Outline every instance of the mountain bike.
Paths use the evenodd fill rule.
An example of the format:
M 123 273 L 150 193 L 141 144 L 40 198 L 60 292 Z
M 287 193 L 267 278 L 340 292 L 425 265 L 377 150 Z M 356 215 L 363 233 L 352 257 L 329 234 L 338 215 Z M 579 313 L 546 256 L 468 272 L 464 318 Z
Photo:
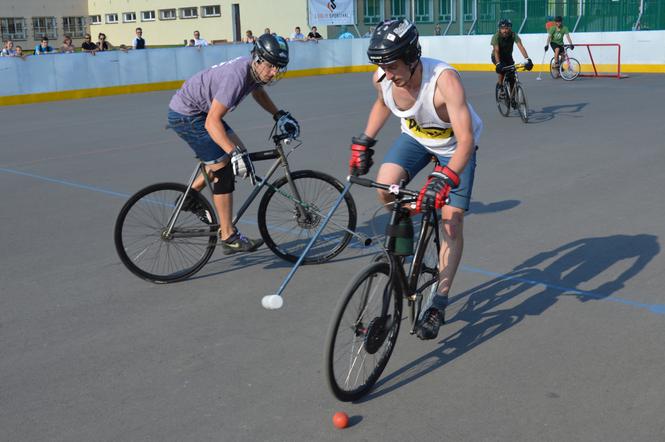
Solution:
M 120 211 L 115 224 L 114 235 L 116 249 L 122 263 L 136 276 L 155 283 L 169 283 L 183 280 L 193 275 L 205 265 L 212 255 L 218 240 L 219 223 L 213 206 L 203 194 L 191 188 L 199 173 L 204 177 L 208 189 L 212 192 L 212 185 L 204 164 L 199 161 L 186 185 L 178 183 L 158 183 L 144 188 L 129 198 Z M 236 225 L 250 205 L 264 188 L 266 189 L 258 207 L 258 229 L 268 248 L 279 257 L 291 262 L 295 262 L 344 188 L 343 184 L 328 174 L 311 170 L 291 171 L 287 157 L 303 143 L 284 134 L 273 135 L 274 149 L 249 153 L 252 162 L 276 159 L 262 178 L 251 169 L 249 178 L 255 187 L 231 222 Z M 348 244 L 355 229 L 357 215 L 355 203 L 350 193 L 346 193 L 342 202 L 317 240 L 304 259 L 302 264 L 316 264 L 325 262 L 337 256 Z M 271 182 L 268 180 L 281 168 L 285 174 Z
M 558 60 L 556 60 L 553 56 L 550 61 L 550 73 L 552 78 L 556 79 L 560 77 L 567 81 L 571 81 L 577 78 L 581 71 L 581 66 L 578 60 L 572 57 L 569 57 L 567 49 L 571 47 L 571 45 L 564 45 L 562 50 L 560 50 Z
M 345 290 L 332 317 L 325 344 L 324 369 L 326 380 L 335 397 L 343 401 L 354 401 L 368 393 L 381 375 L 393 351 L 400 328 L 403 304 L 406 300 L 410 324 L 410 333 L 414 335 L 421 315 L 429 306 L 437 288 L 440 242 L 438 213 L 435 209 L 422 212 L 418 239 L 413 247 L 412 208 L 419 194 L 397 185 L 388 186 L 365 178 L 349 177 L 352 183 L 389 191 L 395 198 L 386 232 L 384 252 L 355 276 Z M 411 254 L 413 258 L 409 263 L 407 259 Z
M 503 68 L 504 78 L 500 88 L 496 89 L 495 96 L 499 112 L 506 117 L 510 115 L 511 109 L 517 109 L 521 118 L 524 123 L 528 123 L 529 115 L 528 104 L 526 94 L 518 76 L 517 71 L 524 68 L 525 64 L 514 64 Z

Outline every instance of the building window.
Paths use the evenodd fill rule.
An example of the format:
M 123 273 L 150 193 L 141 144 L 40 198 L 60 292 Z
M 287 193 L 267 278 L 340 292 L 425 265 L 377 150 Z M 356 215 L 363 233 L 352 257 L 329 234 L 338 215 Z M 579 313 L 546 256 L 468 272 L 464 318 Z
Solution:
M 364 23 L 369 25 L 373 24 L 377 24 L 383 19 L 384 15 L 384 0 L 364 0 Z
M 407 18 L 409 13 L 408 9 L 407 0 L 393 0 L 391 3 L 391 17 L 397 19 L 403 18 Z
M 415 23 L 429 23 L 433 22 L 433 4 L 432 0 L 416 0 L 415 9 Z
M 85 17 L 63 17 L 63 32 L 69 35 L 73 38 L 81 38 L 85 35 L 86 31 L 85 24 Z
M 13 17 L 9 18 L 0 18 L 0 32 L 2 41 L 11 40 L 22 41 L 27 40 L 27 32 L 26 19 L 24 18 Z
M 33 31 L 35 40 L 39 40 L 45 36 L 49 39 L 56 39 L 58 35 L 57 34 L 57 26 L 56 17 L 33 17 Z
M 118 14 L 116 13 L 109 13 L 111 14 L 106 14 L 106 23 L 109 24 L 113 24 L 118 23 Z
M 197 8 L 193 7 L 190 7 L 186 8 L 181 8 L 180 11 L 180 18 L 185 19 L 197 18 L 198 14 L 197 13 Z
M 441 22 L 450 22 L 456 20 L 456 11 L 455 4 L 456 0 L 439 0 L 439 13 L 438 20 Z
M 220 5 L 212 5 L 210 6 L 202 6 L 201 9 L 201 13 L 202 17 L 220 17 L 221 15 L 221 9 Z
M 90 24 L 95 25 L 102 24 L 101 15 L 92 15 L 88 18 L 90 19 Z
M 136 22 L 136 13 L 134 12 L 124 12 L 123 15 L 123 23 L 127 23 Z
M 142 11 L 141 14 L 141 20 L 144 21 L 154 21 L 155 19 L 155 11 L 153 10 L 149 10 L 151 11 Z
M 165 10 L 160 10 L 159 13 L 160 20 L 174 20 L 177 18 L 176 15 L 176 9 L 163 9 Z

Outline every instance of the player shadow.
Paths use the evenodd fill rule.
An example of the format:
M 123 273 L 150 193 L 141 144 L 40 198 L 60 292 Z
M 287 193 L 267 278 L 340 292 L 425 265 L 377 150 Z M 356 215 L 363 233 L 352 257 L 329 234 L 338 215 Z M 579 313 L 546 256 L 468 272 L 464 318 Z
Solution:
M 565 296 L 574 296 L 581 302 L 586 302 L 605 299 L 624 288 L 626 282 L 641 272 L 645 267 L 660 251 L 660 246 L 655 235 L 642 234 L 638 235 L 618 235 L 580 239 L 528 259 L 509 272 L 452 297 L 449 309 L 451 317 L 441 330 L 445 336 L 446 329 L 462 327 L 443 338 L 439 347 L 387 375 L 376 384 L 374 391 L 360 401 L 367 401 L 385 395 L 412 382 L 445 365 L 508 330 L 529 316 L 539 316 Z M 616 268 L 609 270 L 619 263 L 629 267 L 614 277 Z M 580 289 L 582 285 L 586 286 L 599 279 L 604 281 L 592 289 Z M 461 302 L 460 310 L 453 312 Z
M 545 122 L 561 116 L 575 118 L 583 118 L 581 112 L 589 104 L 585 102 L 583 103 L 548 106 L 544 107 L 540 110 L 530 110 L 529 119 L 529 124 L 533 123 L 536 124 Z

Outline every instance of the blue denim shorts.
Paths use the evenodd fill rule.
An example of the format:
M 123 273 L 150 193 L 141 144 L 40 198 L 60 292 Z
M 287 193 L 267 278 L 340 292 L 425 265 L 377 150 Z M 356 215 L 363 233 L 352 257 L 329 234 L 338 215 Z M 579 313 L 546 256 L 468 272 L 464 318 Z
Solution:
M 383 162 L 396 164 L 402 167 L 406 171 L 408 176 L 407 181 L 409 181 L 431 162 L 432 153 L 412 137 L 404 133 L 402 133 L 393 144 L 385 156 Z M 469 209 L 475 173 L 476 163 L 476 150 L 472 156 L 465 168 L 460 175 L 460 185 L 450 193 L 450 206 L 462 209 L 466 211 Z M 435 155 L 442 166 L 447 165 L 450 160 L 450 157 Z
M 214 164 L 222 161 L 229 156 L 210 136 L 205 127 L 205 122 L 208 114 L 203 113 L 191 116 L 184 115 L 169 109 L 168 116 L 168 127 L 172 128 L 180 138 L 182 138 L 191 148 L 195 153 L 197 158 L 207 164 Z M 227 123 L 222 120 L 225 130 L 229 134 L 234 132 Z

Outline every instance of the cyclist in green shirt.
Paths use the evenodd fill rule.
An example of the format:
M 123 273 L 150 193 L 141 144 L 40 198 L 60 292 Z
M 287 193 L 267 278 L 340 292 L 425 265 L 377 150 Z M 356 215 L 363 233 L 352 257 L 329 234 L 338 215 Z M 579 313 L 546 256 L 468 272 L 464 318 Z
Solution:
M 498 30 L 493 36 L 491 42 L 493 49 L 491 59 L 495 66 L 496 73 L 498 74 L 498 81 L 496 87 L 500 91 L 504 78 L 503 68 L 515 64 L 512 55 L 514 44 L 516 44 L 522 55 L 526 58 L 525 69 L 530 71 L 533 67 L 533 64 L 517 33 L 512 30 L 512 22 L 508 19 L 503 19 L 499 21 Z
M 562 16 L 557 16 L 555 19 L 555 26 L 550 27 L 548 31 L 548 37 L 546 45 L 544 49 L 546 53 L 550 45 L 554 51 L 555 67 L 558 66 L 559 55 L 564 46 L 564 36 L 566 36 L 570 46 L 570 50 L 574 50 L 574 46 L 571 39 L 569 29 L 565 26 L 562 25 Z

